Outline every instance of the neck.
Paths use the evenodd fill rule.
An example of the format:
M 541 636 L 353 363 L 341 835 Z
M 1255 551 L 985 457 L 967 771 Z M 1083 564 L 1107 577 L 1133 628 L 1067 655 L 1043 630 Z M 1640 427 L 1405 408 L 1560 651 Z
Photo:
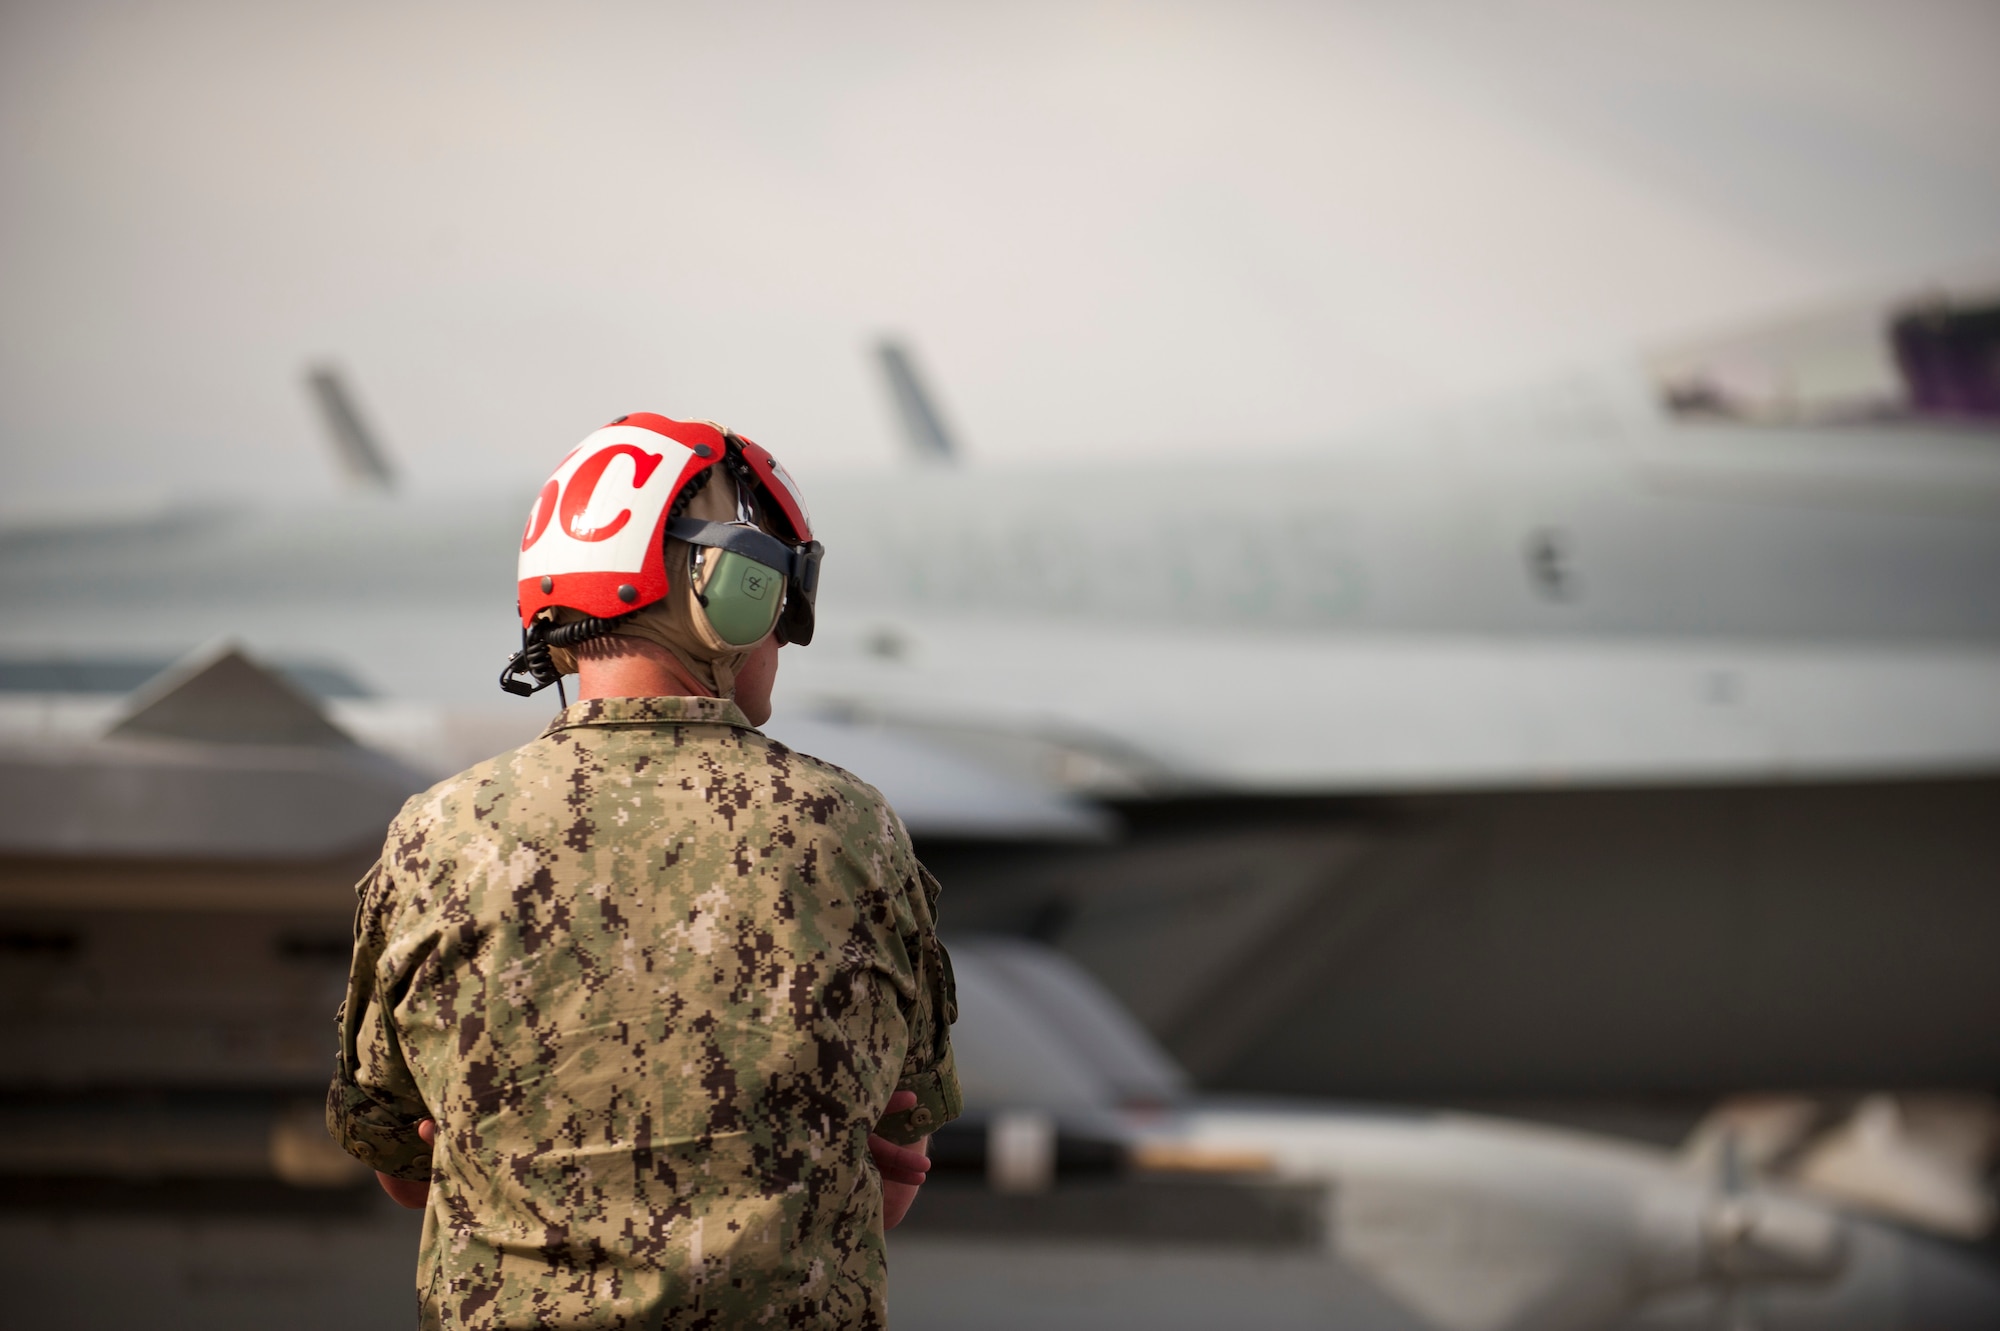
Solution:
M 614 635 L 581 644 L 576 651 L 578 670 L 578 701 L 604 698 L 678 696 L 713 697 L 713 692 L 694 679 L 678 659 L 663 647 L 645 640 Z

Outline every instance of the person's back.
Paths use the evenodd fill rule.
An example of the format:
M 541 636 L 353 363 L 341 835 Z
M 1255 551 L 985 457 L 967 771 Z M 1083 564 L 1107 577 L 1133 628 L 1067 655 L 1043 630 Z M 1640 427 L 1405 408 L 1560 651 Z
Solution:
M 915 1142 L 959 1108 L 945 1027 L 953 1016 L 948 963 L 934 933 L 935 884 L 916 862 L 900 823 L 869 785 L 762 736 L 733 702 L 710 696 L 600 697 L 566 707 L 540 738 L 414 797 L 391 826 L 383 857 L 359 886 L 356 949 L 328 1118 L 337 1139 L 388 1176 L 431 1183 L 418 1275 L 425 1325 L 480 1327 L 862 1327 L 884 1325 L 883 1183 L 869 1163 L 871 1130 Z M 653 645 L 613 637 L 601 646 L 676 665 Z M 918 1103 L 884 1120 L 899 1087 Z M 435 1119 L 434 1148 L 417 1129 Z

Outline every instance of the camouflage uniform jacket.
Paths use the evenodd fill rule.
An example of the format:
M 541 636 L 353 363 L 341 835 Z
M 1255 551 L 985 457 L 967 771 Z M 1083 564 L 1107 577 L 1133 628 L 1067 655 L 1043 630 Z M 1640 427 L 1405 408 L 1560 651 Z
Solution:
M 431 1184 L 417 1277 L 425 1328 L 879 1327 L 885 1323 L 881 1185 L 864 1145 L 894 1089 L 914 1090 L 919 1102 L 879 1130 L 911 1143 L 960 1111 L 947 1027 L 956 1014 L 948 959 L 933 931 L 938 886 L 914 858 L 905 829 L 873 788 L 761 735 L 730 701 L 668 697 L 582 701 L 562 712 L 539 739 L 413 797 L 392 824 L 382 857 L 359 884 L 356 941 L 327 1116 L 335 1139 L 374 1169 Z M 425 1116 L 438 1122 L 435 1155 L 416 1133 Z

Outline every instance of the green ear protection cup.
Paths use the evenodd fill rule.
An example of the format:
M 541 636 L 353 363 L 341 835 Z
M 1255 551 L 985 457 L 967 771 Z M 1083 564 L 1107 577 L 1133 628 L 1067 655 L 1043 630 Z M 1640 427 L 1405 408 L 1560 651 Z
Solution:
M 717 635 L 733 647 L 748 647 L 760 641 L 773 630 L 785 600 L 785 575 L 736 551 L 711 549 L 705 558 L 714 563 L 701 589 L 706 616 Z

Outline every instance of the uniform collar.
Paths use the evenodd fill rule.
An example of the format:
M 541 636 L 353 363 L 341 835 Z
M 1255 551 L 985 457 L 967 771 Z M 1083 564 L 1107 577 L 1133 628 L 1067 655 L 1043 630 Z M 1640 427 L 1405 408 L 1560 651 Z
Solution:
M 542 734 L 547 735 L 568 728 L 700 723 L 720 724 L 748 730 L 755 729 L 733 700 L 707 697 L 674 696 L 606 698 L 580 701 L 560 711 Z

